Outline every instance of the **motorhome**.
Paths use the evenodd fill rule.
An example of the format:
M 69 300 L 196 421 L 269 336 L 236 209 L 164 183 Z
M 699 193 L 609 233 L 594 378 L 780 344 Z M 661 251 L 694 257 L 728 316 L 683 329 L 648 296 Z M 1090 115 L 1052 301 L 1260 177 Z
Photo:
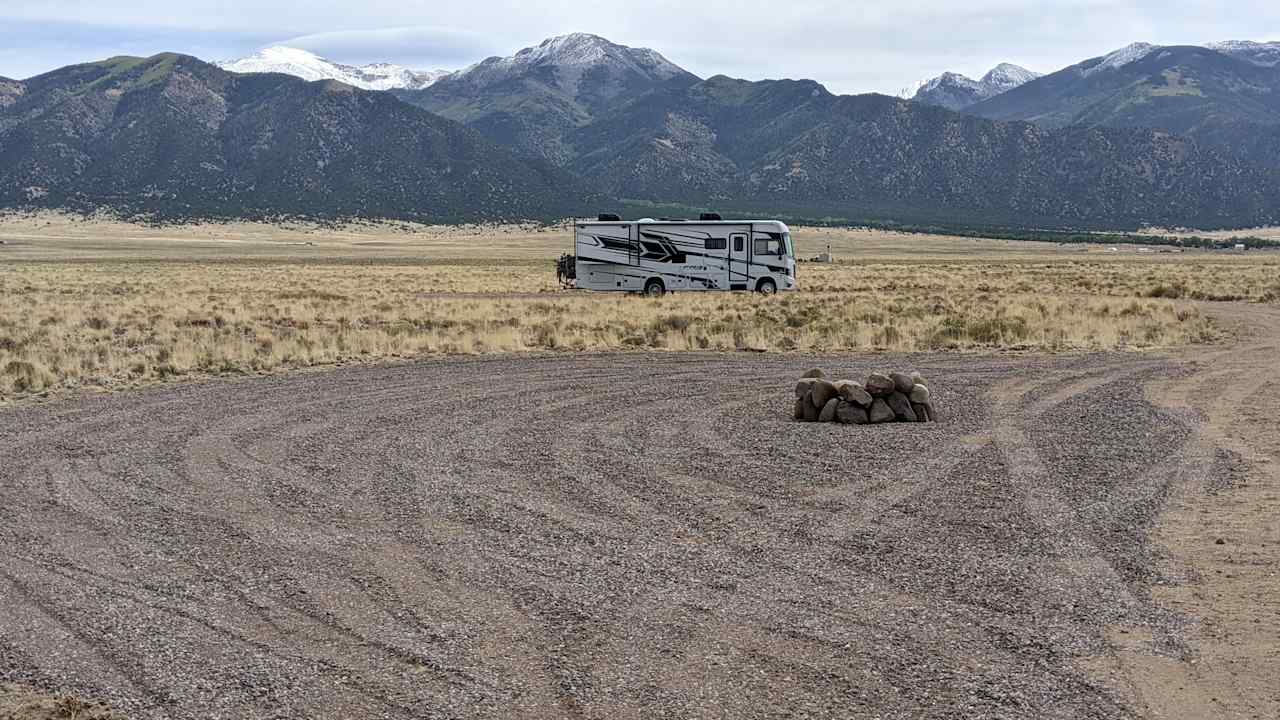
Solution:
M 574 221 L 575 255 L 562 258 L 559 272 L 563 283 L 580 289 L 641 293 L 654 297 L 669 292 L 720 290 L 754 291 L 765 294 L 797 289 L 795 254 L 788 226 L 778 220 L 725 220 L 708 213 L 699 220 L 645 219 L 624 222 L 614 215 L 602 215 L 595 221 Z

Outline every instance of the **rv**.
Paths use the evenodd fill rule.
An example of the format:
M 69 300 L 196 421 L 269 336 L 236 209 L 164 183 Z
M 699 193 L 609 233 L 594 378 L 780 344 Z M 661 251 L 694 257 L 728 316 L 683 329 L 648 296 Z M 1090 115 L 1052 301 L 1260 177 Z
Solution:
M 574 221 L 575 255 L 562 257 L 559 273 L 563 283 L 582 289 L 639 293 L 653 297 L 669 292 L 717 290 L 744 290 L 766 294 L 797 289 L 795 255 L 788 227 L 777 220 L 723 220 L 713 214 L 704 214 L 700 221 L 646 219 L 622 222 L 616 215 L 602 215 L 595 221 Z

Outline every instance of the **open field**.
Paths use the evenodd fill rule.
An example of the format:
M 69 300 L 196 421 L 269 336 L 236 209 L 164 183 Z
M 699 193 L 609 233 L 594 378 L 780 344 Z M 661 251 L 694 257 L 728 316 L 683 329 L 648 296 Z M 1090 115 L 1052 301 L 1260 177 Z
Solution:
M 567 228 L 408 228 L 384 225 L 335 229 L 243 225 L 153 228 L 40 216 L 0 221 L 0 351 L 0 403 L 49 392 L 110 389 L 173 379 L 267 372 L 326 365 L 456 354 L 541 351 L 714 350 L 746 349 L 791 352 L 879 349 L 892 351 L 1010 349 L 1061 351 L 1159 348 L 1214 340 L 1220 334 L 1187 299 L 1280 301 L 1280 255 L 1106 253 L 1103 248 L 903 235 L 885 232 L 797 228 L 796 237 L 802 257 L 831 247 L 839 263 L 801 265 L 802 291 L 774 299 L 741 294 L 682 294 L 657 301 L 560 291 L 549 261 L 571 245 Z
M 1274 240 L 1280 240 L 1280 227 L 1259 227 L 1255 228 L 1232 230 L 1202 231 L 1188 230 L 1170 230 L 1158 228 L 1154 228 L 1144 231 L 1153 234 L 1187 237 L 1195 236 L 1225 241 L 1235 238 L 1242 239 L 1252 237 Z
M 337 258 L 442 259 L 470 258 L 516 260 L 546 259 L 573 250 L 569 224 L 429 226 L 387 222 L 323 226 L 299 222 L 275 224 L 237 222 L 154 227 L 50 213 L 16 215 L 0 213 L 0 241 L 6 242 L 5 257 L 17 259 L 192 259 L 270 257 L 312 261 Z M 809 258 L 828 249 L 846 259 L 999 257 L 1003 259 L 1031 259 L 1051 257 L 1122 257 L 1140 254 L 1168 255 L 1169 248 L 1120 245 L 1112 253 L 1107 246 L 969 238 L 878 230 L 825 227 L 794 227 L 793 232 L 800 257 Z M 1187 250 L 1198 257 L 1237 260 L 1237 256 Z M 1269 237 L 1280 234 L 1280 229 L 1264 228 L 1248 232 Z M 1227 232 L 1204 236 L 1231 237 Z
M 0 410 L 0 539 L 0 679 L 101 699 L 134 718 L 271 717 L 753 717 L 1263 718 L 1280 712 L 1274 680 L 1280 668 L 1276 525 L 1279 394 L 1269 370 L 1280 336 L 1280 311 L 1253 305 L 1250 333 L 1200 363 L 1197 353 L 1105 353 L 1075 356 L 631 354 L 446 359 L 292 376 L 219 381 Z M 941 423 L 858 427 L 795 423 L 787 410 L 796 372 L 815 363 L 852 378 L 885 366 L 923 371 L 943 415 Z

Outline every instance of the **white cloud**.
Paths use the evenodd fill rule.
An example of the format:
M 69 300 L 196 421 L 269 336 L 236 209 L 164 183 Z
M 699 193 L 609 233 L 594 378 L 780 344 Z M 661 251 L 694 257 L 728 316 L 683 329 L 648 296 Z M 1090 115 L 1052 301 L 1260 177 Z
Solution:
M 283 39 L 278 44 L 305 49 L 323 56 L 349 63 L 359 64 L 381 61 L 391 61 L 405 65 L 433 69 L 439 67 L 454 69 L 495 54 L 509 54 L 512 49 L 499 43 L 491 36 L 470 31 L 429 26 L 406 27 L 324 32 Z

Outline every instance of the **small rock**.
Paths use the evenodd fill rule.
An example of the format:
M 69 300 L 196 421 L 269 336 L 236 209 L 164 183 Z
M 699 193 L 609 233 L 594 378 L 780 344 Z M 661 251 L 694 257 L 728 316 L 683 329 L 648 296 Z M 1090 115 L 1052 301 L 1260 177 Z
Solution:
M 812 397 L 812 393 L 808 393 L 802 399 L 804 420 L 811 422 L 817 421 L 819 413 L 818 409 L 813 402 Z
M 868 413 L 868 418 L 871 423 L 883 423 L 892 421 L 895 416 L 894 412 L 884 400 L 880 398 L 875 398 Z
M 849 383 L 839 388 L 840 397 L 863 408 L 869 407 L 873 400 L 872 396 L 860 385 L 853 383 Z
M 893 372 L 890 376 L 894 383 L 896 390 L 906 395 L 910 393 L 915 384 L 911 376 L 900 372 Z
M 912 388 L 908 394 L 910 401 L 914 403 L 926 404 L 930 402 L 930 394 L 926 385 L 918 384 Z
M 899 391 L 895 391 L 888 396 L 887 403 L 892 410 L 897 420 L 905 422 L 916 422 L 917 418 L 906 395 Z
M 838 422 L 846 424 L 867 424 L 869 419 L 866 410 L 853 403 L 846 400 L 841 400 L 838 405 L 836 411 L 836 418 Z
M 818 368 L 814 368 L 807 371 L 801 375 L 801 378 L 824 378 L 825 376 L 824 371 Z
M 818 379 L 814 378 L 801 378 L 795 387 L 795 393 L 797 398 L 802 398 L 808 393 L 813 384 Z
M 820 413 L 818 419 L 821 422 L 831 422 L 835 420 L 839 401 L 840 400 L 834 397 L 825 404 Z
M 911 378 L 914 384 L 919 385 L 923 385 L 927 386 L 928 384 L 923 376 L 919 372 L 915 372 L 911 374 Z
M 1218 538 L 1215 540 L 1215 544 L 1220 545 L 1224 545 L 1226 541 L 1222 538 Z
M 881 397 L 886 396 L 895 390 L 895 383 L 889 376 L 879 373 L 872 373 L 868 378 L 865 385 L 866 392 L 875 397 Z
M 803 420 L 805 415 L 804 410 L 806 400 L 802 397 L 798 397 L 795 402 L 794 415 L 794 420 Z
M 822 379 L 816 379 L 810 389 L 813 403 L 816 408 L 823 408 L 829 401 L 837 396 L 837 390 L 834 384 L 829 381 Z

